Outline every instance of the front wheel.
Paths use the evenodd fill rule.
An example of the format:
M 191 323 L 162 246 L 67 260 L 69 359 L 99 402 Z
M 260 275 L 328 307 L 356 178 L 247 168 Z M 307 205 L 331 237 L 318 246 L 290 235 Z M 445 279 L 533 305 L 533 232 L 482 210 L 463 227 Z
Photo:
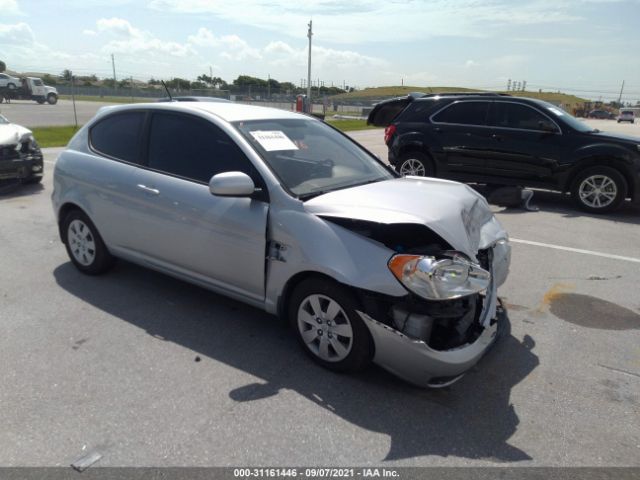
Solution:
M 57 103 L 58 99 L 57 95 L 56 95 L 52 93 L 47 96 L 47 102 L 51 105 L 53 105 Z
M 404 176 L 434 176 L 435 171 L 431 159 L 421 152 L 409 152 L 402 155 L 401 156 L 396 168 L 397 172 Z
M 619 207 L 626 197 L 627 193 L 627 183 L 620 172 L 610 167 L 601 166 L 586 169 L 578 174 L 573 183 L 571 191 L 571 195 L 577 206 L 583 210 L 593 213 L 604 213 L 612 211 Z
M 13 83 L 8 83 L 7 87 L 9 90 L 13 90 L 16 89 L 16 85 Z
M 350 292 L 336 283 L 323 278 L 309 278 L 298 285 L 293 292 L 289 306 L 289 319 L 304 350 L 319 364 L 334 371 L 349 372 L 363 370 L 371 361 L 373 350 L 373 344 L 369 331 L 357 312 L 357 301 Z
M 91 221 L 86 214 L 79 210 L 73 210 L 64 218 L 62 226 L 63 240 L 70 258 L 74 265 L 82 272 L 91 275 L 97 275 L 105 272 L 111 268 L 115 260 L 108 250 L 95 226 Z

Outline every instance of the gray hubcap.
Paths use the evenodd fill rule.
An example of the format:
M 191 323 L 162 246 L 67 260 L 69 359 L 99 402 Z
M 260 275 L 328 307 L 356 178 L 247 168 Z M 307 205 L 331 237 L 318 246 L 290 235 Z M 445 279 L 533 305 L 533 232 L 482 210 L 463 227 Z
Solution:
M 312 353 L 325 361 L 332 362 L 338 362 L 345 359 L 351 350 L 353 342 L 353 331 L 347 315 L 337 302 L 326 296 L 318 294 L 314 294 L 307 297 L 301 302 L 297 315 L 297 325 L 300 333 L 305 343 Z
M 605 175 L 593 175 L 583 180 L 579 187 L 578 193 L 582 203 L 593 208 L 601 208 L 609 206 L 615 199 L 618 193 L 616 184 L 611 178 Z
M 92 264 L 95 259 L 96 252 L 95 247 L 95 241 L 91 231 L 87 225 L 82 221 L 77 219 L 72 221 L 69 225 L 67 234 L 70 250 L 75 260 L 83 266 L 88 266 Z
M 406 176 L 408 175 L 413 176 L 426 176 L 426 171 L 424 166 L 420 160 L 414 159 L 406 159 L 401 165 L 400 170 L 400 174 Z

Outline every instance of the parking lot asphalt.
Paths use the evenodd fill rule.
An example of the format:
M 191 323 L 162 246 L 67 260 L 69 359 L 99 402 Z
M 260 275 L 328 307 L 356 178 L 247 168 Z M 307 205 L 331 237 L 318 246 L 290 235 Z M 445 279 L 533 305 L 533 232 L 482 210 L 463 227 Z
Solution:
M 640 209 L 627 204 L 620 212 L 605 216 L 586 215 L 574 210 L 568 199 L 559 194 L 536 192 L 533 203 L 541 208 L 540 212 L 493 208 L 514 239 L 511 275 L 500 291 L 508 307 L 511 330 L 470 373 L 450 388 L 424 391 L 406 384 L 374 366 L 360 375 L 336 375 L 317 366 L 302 353 L 289 330 L 275 318 L 253 308 L 123 261 L 106 276 L 87 277 L 74 270 L 60 242 L 50 203 L 52 167 L 59 149 L 46 149 L 46 175 L 42 186 L 28 186 L 0 198 L 0 466 L 64 466 L 90 451 L 101 453 L 100 466 L 374 465 L 393 466 L 640 466 L 640 231 Z M 383 148 L 380 131 L 353 132 L 353 136 L 377 153 Z

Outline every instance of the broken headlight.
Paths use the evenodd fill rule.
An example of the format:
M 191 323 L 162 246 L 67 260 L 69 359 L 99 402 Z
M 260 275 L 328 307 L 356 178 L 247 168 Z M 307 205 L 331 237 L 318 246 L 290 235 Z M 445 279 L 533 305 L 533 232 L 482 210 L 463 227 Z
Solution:
M 431 256 L 407 255 L 400 254 L 392 257 L 387 265 L 397 279 L 410 291 L 428 300 L 450 300 L 477 293 L 489 288 L 491 274 L 479 265 L 471 262 L 459 254 L 453 254 L 447 258 L 437 259 Z

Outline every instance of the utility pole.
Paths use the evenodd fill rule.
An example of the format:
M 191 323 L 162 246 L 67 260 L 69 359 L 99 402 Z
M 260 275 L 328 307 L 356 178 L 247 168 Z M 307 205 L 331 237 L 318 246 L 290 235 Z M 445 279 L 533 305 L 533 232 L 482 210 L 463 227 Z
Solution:
M 307 92 L 307 100 L 309 107 L 309 113 L 311 113 L 313 109 L 311 101 L 311 61 L 312 39 L 312 20 L 309 21 L 308 28 L 308 37 L 309 41 L 308 58 L 308 69 Z
M 112 53 L 111 55 L 113 72 L 114 84 L 114 89 L 117 89 L 117 82 L 115 66 L 114 54 Z
M 270 99 L 270 74 L 268 74 L 268 78 L 267 91 L 267 99 L 271 100 Z
M 625 81 L 623 80 L 619 96 L 618 100 L 618 104 L 621 105 L 621 100 L 623 92 L 624 86 Z

